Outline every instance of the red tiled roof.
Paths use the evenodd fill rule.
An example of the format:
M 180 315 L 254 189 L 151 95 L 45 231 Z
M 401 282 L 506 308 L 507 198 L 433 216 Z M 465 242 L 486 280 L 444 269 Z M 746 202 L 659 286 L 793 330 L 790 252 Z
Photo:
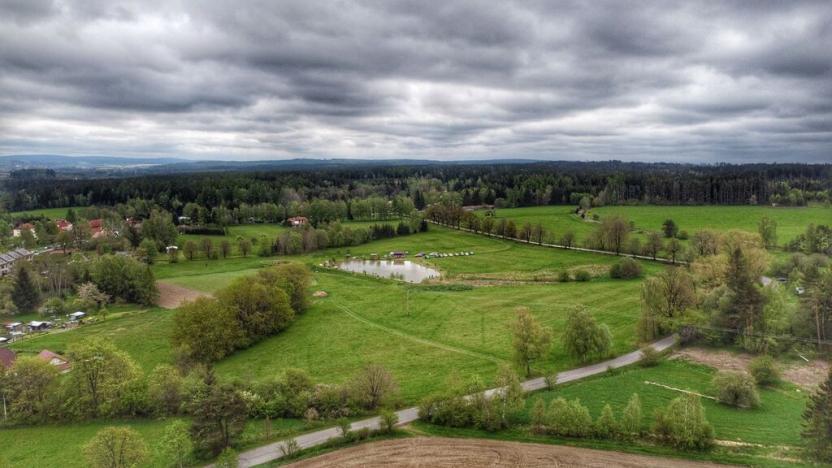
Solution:
M 0 348 L 0 366 L 6 368 L 10 368 L 16 359 L 16 355 L 13 351 L 6 348 Z

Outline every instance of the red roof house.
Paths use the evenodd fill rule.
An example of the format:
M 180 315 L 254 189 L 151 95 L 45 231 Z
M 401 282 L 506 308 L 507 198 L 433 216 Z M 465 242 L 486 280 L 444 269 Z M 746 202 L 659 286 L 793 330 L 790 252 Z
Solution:
M 56 226 L 62 231 L 71 231 L 73 227 L 73 224 L 68 221 L 64 219 L 59 219 L 55 221 Z
M 61 373 L 65 373 L 69 371 L 71 367 L 69 361 L 65 358 L 51 351 L 44 349 L 39 353 L 37 357 L 42 360 L 56 367 Z
M 306 225 L 308 223 L 308 219 L 306 217 L 300 216 L 295 216 L 297 217 L 292 217 L 288 219 L 288 222 L 290 226 L 294 227 Z

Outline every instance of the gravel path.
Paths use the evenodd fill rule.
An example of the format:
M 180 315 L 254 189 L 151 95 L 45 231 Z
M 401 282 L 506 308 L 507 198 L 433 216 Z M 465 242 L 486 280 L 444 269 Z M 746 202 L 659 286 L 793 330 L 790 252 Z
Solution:
M 641 358 L 641 351 L 635 351 L 615 358 L 591 365 L 559 373 L 556 380 L 558 385 L 578 380 L 605 372 L 609 368 L 620 368 L 638 362 Z M 239 455 L 239 467 L 251 467 L 281 458 L 284 441 L 280 441 L 243 452 Z M 301 435 L 293 438 L 302 449 L 320 445 L 330 440 L 340 437 L 340 432 L 337 427 L 329 428 Z M 400 425 L 406 425 L 418 419 L 418 407 L 411 407 L 397 412 Z M 377 416 L 352 423 L 351 430 L 359 430 L 365 428 L 373 430 L 380 428 L 380 418 Z M 532 391 L 544 389 L 547 385 L 543 377 L 522 382 L 524 391 Z M 662 351 L 673 346 L 677 341 L 675 336 L 670 336 L 654 342 L 650 345 L 658 351 Z M 492 395 L 500 389 L 491 389 L 483 392 L 487 395 Z

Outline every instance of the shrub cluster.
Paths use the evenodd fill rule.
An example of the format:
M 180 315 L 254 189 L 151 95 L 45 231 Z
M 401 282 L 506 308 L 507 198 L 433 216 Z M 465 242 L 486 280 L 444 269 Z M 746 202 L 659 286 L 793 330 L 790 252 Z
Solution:
M 610 277 L 616 279 L 633 279 L 641 276 L 642 272 L 640 264 L 633 259 L 628 257 L 627 257 L 614 264 L 610 268 Z
M 754 408 L 760 405 L 760 399 L 756 388 L 754 379 L 749 375 L 741 372 L 721 371 L 717 373 L 712 382 L 719 402 L 731 406 L 742 408 Z
M 642 433 L 641 424 L 642 413 L 640 400 L 637 394 L 633 394 L 623 412 L 620 420 L 616 418 L 612 407 L 608 404 L 604 407 L 600 416 L 594 422 L 587 408 L 577 399 L 569 401 L 561 397 L 552 400 L 547 408 L 542 398 L 538 399 L 533 406 L 531 414 L 531 425 L 532 431 L 538 434 L 546 434 L 564 437 L 574 437 L 578 438 L 593 437 L 604 439 L 630 439 L 638 436 Z
M 483 383 L 477 381 L 464 385 L 452 382 L 449 386 L 449 391 L 430 396 L 422 400 L 419 406 L 419 417 L 430 423 L 452 427 L 471 427 L 491 431 L 495 431 L 509 427 L 516 422 L 524 403 L 523 393 L 519 380 L 514 372 L 504 367 L 497 378 L 496 387 L 504 389 L 490 396 L 485 396 Z
M 780 373 L 772 357 L 768 356 L 761 356 L 752 360 L 749 365 L 749 371 L 758 385 L 764 386 L 776 384 L 780 379 Z
M 183 363 L 217 361 L 235 350 L 245 348 L 288 327 L 296 315 L 304 311 L 307 304 L 306 293 L 310 280 L 308 268 L 298 264 L 279 264 L 270 268 L 262 270 L 252 278 L 239 278 L 226 287 L 217 292 L 214 298 L 201 298 L 180 307 L 174 317 L 173 345 Z

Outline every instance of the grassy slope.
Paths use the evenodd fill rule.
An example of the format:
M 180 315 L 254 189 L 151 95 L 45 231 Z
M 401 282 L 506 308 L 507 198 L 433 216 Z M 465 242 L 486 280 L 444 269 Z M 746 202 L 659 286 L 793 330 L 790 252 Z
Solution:
M 153 308 L 115 314 L 101 322 L 85 325 L 75 330 L 57 333 L 51 333 L 27 339 L 13 344 L 12 348 L 21 353 L 39 353 L 43 348 L 58 352 L 64 352 L 70 344 L 91 337 L 100 337 L 109 339 L 119 348 L 129 353 L 146 372 L 159 364 L 171 362 L 172 356 L 168 339 L 173 312 L 165 309 Z
M 702 399 L 707 418 L 714 427 L 716 439 L 762 445 L 764 447 L 718 447 L 710 452 L 684 454 L 688 458 L 700 458 L 729 463 L 743 463 L 767 466 L 782 466 L 787 463 L 771 456 L 797 456 L 795 447 L 800 445 L 800 421 L 805 402 L 805 394 L 796 391 L 794 387 L 785 384 L 780 387 L 761 391 L 762 406 L 753 410 L 740 410 L 724 406 L 707 399 Z M 666 361 L 656 367 L 644 369 L 633 366 L 613 375 L 601 376 L 548 391 L 537 392 L 528 398 L 524 415 L 524 424 L 528 423 L 529 413 L 535 401 L 542 398 L 548 403 L 551 399 L 561 396 L 568 399 L 578 398 L 589 408 L 593 418 L 597 418 L 605 404 L 610 403 L 618 418 L 632 393 L 639 393 L 643 407 L 643 426 L 647 430 L 652 422 L 654 409 L 666 406 L 669 401 L 678 396 L 679 392 L 645 383 L 651 381 L 681 389 L 711 394 L 710 382 L 715 370 L 705 367 L 678 361 Z M 525 426 L 493 434 L 478 431 L 443 428 L 419 423 L 416 428 L 432 434 L 471 437 L 490 437 L 513 440 L 576 445 L 663 455 L 681 456 L 671 449 L 644 444 L 633 444 L 602 441 L 565 439 L 531 435 Z

